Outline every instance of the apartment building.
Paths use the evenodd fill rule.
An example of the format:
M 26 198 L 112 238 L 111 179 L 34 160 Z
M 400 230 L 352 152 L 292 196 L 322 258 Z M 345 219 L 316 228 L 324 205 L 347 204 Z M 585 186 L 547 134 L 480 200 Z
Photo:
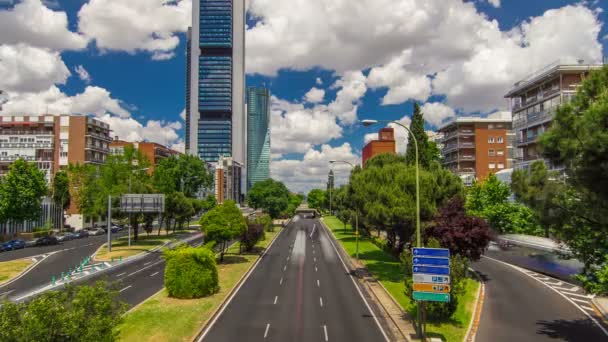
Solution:
M 513 130 L 515 135 L 516 145 L 515 169 L 527 169 L 533 162 L 543 159 L 538 144 L 538 137 L 549 128 L 553 119 L 556 110 L 559 105 L 569 102 L 575 94 L 581 82 L 592 70 L 600 69 L 603 65 L 595 64 L 585 64 L 583 60 L 573 63 L 556 62 L 538 71 L 515 84 L 505 96 L 510 102 L 511 109 L 513 113 Z M 563 168 L 559 165 L 553 165 L 546 160 L 549 169 L 558 170 Z
M 387 127 L 388 128 L 383 128 L 379 131 L 377 140 L 373 140 L 364 146 L 362 153 L 362 166 L 364 167 L 367 160 L 379 154 L 386 153 L 396 154 L 396 144 L 394 136 L 394 129 Z
M 154 172 L 154 168 L 159 165 L 161 160 L 172 156 L 179 156 L 181 153 L 158 143 L 150 142 L 129 142 L 120 140 L 116 137 L 109 145 L 111 154 L 123 154 L 125 146 L 130 146 L 138 150 L 149 160 L 151 165 L 149 171 L 150 175 Z
M 243 166 L 242 164 L 236 161 L 231 157 L 226 157 L 220 156 L 218 161 L 215 165 L 215 175 L 214 179 L 215 189 L 215 196 L 219 204 L 220 204 L 227 200 L 235 201 L 237 205 L 241 203 L 243 199 L 241 195 L 242 172 Z
M 437 131 L 444 135 L 442 149 L 443 163 L 445 167 L 461 177 L 465 185 L 469 185 L 475 180 L 483 180 L 491 173 L 495 173 L 510 167 L 512 152 L 511 120 L 508 115 L 504 115 L 499 118 L 459 117 L 443 126 Z

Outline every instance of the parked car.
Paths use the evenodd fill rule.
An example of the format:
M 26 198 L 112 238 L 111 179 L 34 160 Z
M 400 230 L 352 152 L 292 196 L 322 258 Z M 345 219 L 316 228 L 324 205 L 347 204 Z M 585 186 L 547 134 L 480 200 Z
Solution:
M 89 235 L 90 235 L 88 230 L 83 230 L 85 229 L 77 231 L 74 234 L 76 239 L 83 238 L 89 237 Z
M 59 242 L 57 238 L 53 236 L 43 236 L 45 237 L 41 237 L 35 240 L 35 246 L 40 246 L 55 245 L 59 244 Z
M 75 235 L 72 233 L 65 233 L 57 236 L 58 241 L 63 242 L 75 239 Z
M 4 243 L 2 244 L 3 250 L 7 251 L 9 250 L 13 250 L 22 249 L 26 247 L 25 241 L 17 239 L 16 240 L 12 240 Z
M 35 239 L 29 240 L 25 242 L 25 247 L 32 247 L 36 246 L 36 243 L 38 239 L 36 237 Z
M 97 236 L 106 234 L 106 231 L 104 229 L 98 228 L 99 229 L 91 230 L 89 233 L 90 235 Z

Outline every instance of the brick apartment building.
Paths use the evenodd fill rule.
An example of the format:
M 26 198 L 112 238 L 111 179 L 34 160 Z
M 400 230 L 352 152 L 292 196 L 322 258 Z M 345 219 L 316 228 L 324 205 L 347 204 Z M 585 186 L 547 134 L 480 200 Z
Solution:
M 527 169 L 534 161 L 542 159 L 538 144 L 538 137 L 549 128 L 557 107 L 570 101 L 583 79 L 593 70 L 600 69 L 603 65 L 589 65 L 580 61 L 572 64 L 554 63 L 540 70 L 521 81 L 517 82 L 514 86 L 504 97 L 509 99 L 513 116 L 513 129 L 516 136 L 516 146 L 515 169 Z M 549 168 L 553 170 L 560 170 L 561 166 L 552 164 L 546 161 Z
M 461 177 L 466 185 L 470 185 L 475 180 L 483 180 L 491 173 L 495 173 L 511 167 L 512 145 L 513 137 L 511 131 L 511 119 L 507 117 L 501 118 L 460 117 L 442 126 L 438 131 L 443 134 L 442 148 L 443 166 Z
M 386 153 L 396 154 L 396 144 L 394 136 L 394 128 L 382 128 L 378 134 L 378 139 L 370 141 L 363 149 L 362 154 L 362 166 L 364 167 L 367 160 L 379 154 Z
M 110 152 L 113 154 L 123 154 L 125 146 L 130 146 L 140 151 L 149 160 L 151 165 L 149 171 L 150 175 L 154 172 L 154 168 L 159 164 L 162 159 L 172 156 L 180 155 L 181 153 L 157 143 L 151 142 L 128 142 L 116 138 L 109 144 Z

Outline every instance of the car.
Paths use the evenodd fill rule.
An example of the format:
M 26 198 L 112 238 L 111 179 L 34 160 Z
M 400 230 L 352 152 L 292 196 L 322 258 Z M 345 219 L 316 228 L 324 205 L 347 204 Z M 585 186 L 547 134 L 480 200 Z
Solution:
M 60 243 L 59 242 L 57 238 L 53 236 L 45 236 L 37 239 L 36 240 L 35 245 L 38 246 L 56 245 Z
M 4 243 L 2 244 L 3 248 L 4 251 L 13 250 L 22 249 L 26 247 L 25 241 L 17 239 L 16 240 L 12 240 Z
M 118 233 L 121 230 L 120 227 L 119 227 L 115 225 L 111 227 L 111 233 L 116 234 L 114 233 Z
M 36 243 L 38 239 L 37 238 L 30 240 L 26 241 L 25 246 L 26 247 L 32 247 L 36 246 Z
M 67 241 L 72 240 L 75 238 L 74 234 L 70 233 L 65 233 L 57 236 L 58 241 L 63 242 Z
M 76 239 L 77 238 L 82 238 L 89 237 L 89 235 L 90 235 L 88 230 L 86 230 L 82 229 L 84 230 L 80 230 L 74 233 Z
M 98 228 L 99 229 L 91 230 L 89 233 L 90 235 L 97 236 L 106 234 L 106 231 L 104 229 Z

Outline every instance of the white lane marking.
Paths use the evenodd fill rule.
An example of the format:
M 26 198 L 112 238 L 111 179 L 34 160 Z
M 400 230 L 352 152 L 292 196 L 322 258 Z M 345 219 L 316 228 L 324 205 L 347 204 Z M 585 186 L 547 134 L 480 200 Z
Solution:
M 119 293 L 120 293 L 132 287 L 132 285 L 130 285 L 120 290 Z
M 577 308 L 586 316 L 597 326 L 598 326 L 603 333 L 608 337 L 608 331 L 592 316 L 579 305 L 575 303 L 572 299 L 568 297 L 563 293 L 552 287 L 546 284 L 542 281 L 531 275 L 521 270 L 524 270 L 520 267 L 501 261 L 484 255 L 483 257 L 505 265 L 517 270 L 544 285 L 565 299 L 572 304 Z M 570 295 L 572 294 L 567 294 Z
M 283 276 L 280 280 L 280 285 L 282 285 L 283 281 Z
M 546 283 L 551 286 L 556 287 L 562 286 L 564 283 L 561 281 L 559 281 L 555 283 L 549 282 L 547 281 Z
M 118 274 L 117 273 L 116 277 L 119 277 L 127 273 L 125 272 L 122 273 Z
M 278 296 L 275 296 L 274 303 L 273 303 L 275 306 L 278 300 Z
M 270 324 L 268 323 L 267 323 L 264 335 L 264 339 L 266 339 L 269 331 Z
M 569 298 L 572 300 L 580 303 L 587 304 L 590 302 L 587 298 L 587 300 L 576 298 Z
M 360 296 L 367 308 L 369 312 L 373 317 L 376 324 L 378 328 L 381 332 L 386 342 L 390 342 L 389 338 L 381 325 L 378 319 L 372 310 L 368 302 L 363 295 L 360 289 L 355 280 L 353 276 L 349 276 L 349 277 Z M 328 237 L 328 240 L 333 248 L 334 252 L 338 257 L 342 264 L 345 271 L 350 274 L 350 270 L 349 270 L 337 249 L 336 245 L 331 237 Z M 328 235 L 331 234 L 326 227 L 325 231 Z M 323 236 L 325 235 L 320 235 Z M 315 269 L 316 271 L 316 266 Z
M 283 269 L 283 271 L 286 271 L 286 266 L 287 268 L 286 264 Z
M 7 295 L 15 291 L 15 289 L 8 291 L 1 293 L 0 292 L 0 297 L 4 296 L 2 295 Z
M 148 268 L 152 267 L 163 262 L 164 262 L 164 260 L 160 260 L 150 265 L 146 266 L 141 269 L 131 273 L 126 276 L 129 277 L 133 275 L 141 272 Z
M 592 312 L 595 313 L 595 310 L 592 308 L 587 306 L 581 305 L 582 306 L 580 307 L 584 309 Z
M 315 254 L 315 250 L 313 248 L 313 254 Z
M 160 273 L 158 272 L 156 272 L 150 275 L 150 277 L 152 277 Z
M 323 325 L 324 333 L 325 337 L 325 341 L 327 342 L 328 340 L 327 326 L 325 325 Z
M 37 259 L 35 258 L 31 258 L 31 259 L 33 262 L 37 262 Z
M 317 278 L 317 286 L 320 287 L 320 282 Z
M 574 287 L 568 289 L 568 288 L 559 287 L 557 286 L 553 286 L 554 288 L 565 291 L 574 292 L 578 291 L 580 288 L 578 286 L 574 286 Z
M 323 307 L 323 301 L 322 297 L 319 297 L 320 305 L 320 307 Z
M 591 299 L 594 298 L 593 295 L 584 295 L 575 293 L 571 293 L 565 292 L 563 294 L 567 295 L 568 297 L 573 296 L 587 299 Z
M 145 266 L 151 263 L 151 261 L 149 262 L 147 262 L 142 265 Z
M 313 224 L 313 229 L 310 235 L 311 240 L 312 238 L 312 237 L 316 230 L 316 224 Z
M 315 268 L 315 272 L 317 272 L 318 271 L 316 265 Z
M 316 257 L 314 257 L 314 261 L 316 264 Z

